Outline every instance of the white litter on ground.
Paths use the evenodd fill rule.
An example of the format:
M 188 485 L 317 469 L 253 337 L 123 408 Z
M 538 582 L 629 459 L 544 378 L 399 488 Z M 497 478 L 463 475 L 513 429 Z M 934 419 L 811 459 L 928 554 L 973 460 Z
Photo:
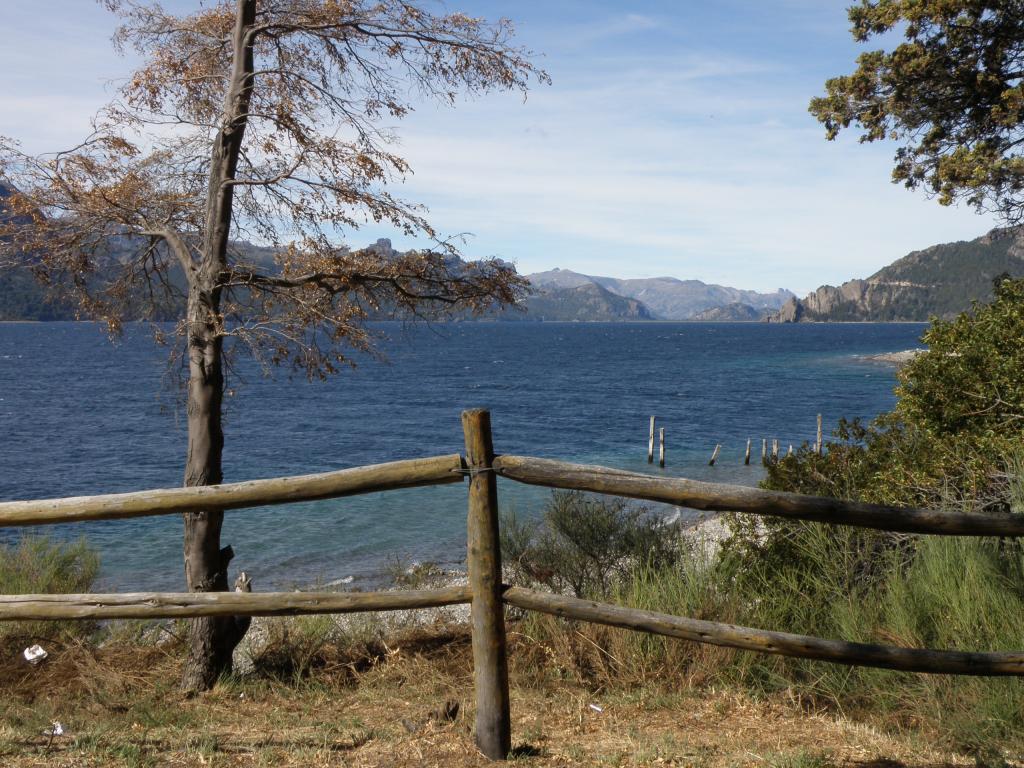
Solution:
M 39 645 L 37 644 L 23 650 L 23 657 L 31 664 L 35 665 L 38 664 L 48 656 L 48 652 Z

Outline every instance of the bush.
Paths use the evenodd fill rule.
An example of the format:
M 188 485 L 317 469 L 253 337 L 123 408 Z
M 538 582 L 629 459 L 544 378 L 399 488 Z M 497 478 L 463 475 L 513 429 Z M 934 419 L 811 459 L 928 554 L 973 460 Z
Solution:
M 770 466 L 764 487 L 883 503 L 932 506 L 950 502 L 958 508 L 1010 511 L 1001 484 L 1010 469 L 1009 457 L 1021 454 L 1024 438 L 1024 279 L 998 278 L 992 303 L 978 304 L 952 321 L 935 320 L 921 339 L 930 347 L 898 372 L 897 404 L 893 412 L 880 417 L 869 426 L 842 420 L 822 457 L 805 447 L 796 454 Z
M 501 545 L 504 563 L 517 583 L 541 585 L 557 593 L 570 592 L 580 598 L 605 596 L 613 586 L 642 566 L 668 566 L 678 561 L 681 554 L 681 542 L 676 526 L 667 526 L 644 507 L 634 505 L 624 500 L 592 497 L 576 491 L 555 491 L 552 495 L 540 521 L 521 521 L 513 514 L 504 516 L 501 526 Z
M 22 538 L 15 544 L 0 545 L 0 594 L 85 593 L 91 591 L 99 572 L 100 563 L 97 553 L 88 546 L 84 539 L 71 543 L 57 542 L 45 536 L 30 535 Z M 90 633 L 94 627 L 93 623 L 80 621 L 49 621 L 45 622 L 0 622 L 0 638 L 7 641 L 77 636 Z

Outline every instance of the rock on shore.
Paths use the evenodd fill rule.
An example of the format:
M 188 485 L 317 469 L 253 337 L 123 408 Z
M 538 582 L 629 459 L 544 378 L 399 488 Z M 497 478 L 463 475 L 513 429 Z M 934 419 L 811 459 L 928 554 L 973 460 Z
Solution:
M 916 348 L 907 350 L 883 353 L 863 356 L 864 361 L 890 363 L 899 366 L 903 365 L 911 361 L 919 354 L 925 350 L 922 348 Z

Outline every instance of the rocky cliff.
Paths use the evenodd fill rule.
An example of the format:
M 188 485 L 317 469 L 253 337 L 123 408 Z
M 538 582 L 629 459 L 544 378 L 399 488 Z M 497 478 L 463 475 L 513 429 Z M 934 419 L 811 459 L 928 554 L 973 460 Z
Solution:
M 1024 227 L 996 229 L 975 240 L 936 245 L 923 250 L 912 252 L 867 278 L 850 280 L 839 286 L 824 285 L 802 299 L 792 298 L 766 319 L 771 322 L 830 321 L 927 321 L 931 316 L 950 317 L 970 308 L 972 300 L 988 301 L 992 295 L 992 282 L 997 275 L 1007 273 L 1015 277 L 1024 276 Z

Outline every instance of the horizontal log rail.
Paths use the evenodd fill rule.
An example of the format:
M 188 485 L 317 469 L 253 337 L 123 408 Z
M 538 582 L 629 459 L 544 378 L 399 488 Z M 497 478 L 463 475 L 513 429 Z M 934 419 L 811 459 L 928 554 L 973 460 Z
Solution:
M 968 514 L 872 504 L 679 478 L 667 478 L 592 465 L 584 465 L 539 458 L 505 455 L 494 458 L 493 468 L 499 476 L 527 484 L 599 493 L 667 503 L 707 511 L 738 512 L 869 528 L 895 532 L 946 535 L 1024 537 L 1024 515 Z
M 851 665 L 924 673 L 940 673 L 976 676 L 1024 676 L 1024 651 L 1000 652 L 970 652 L 908 648 L 824 639 L 810 636 L 762 630 L 665 614 L 594 602 L 561 595 L 548 594 L 511 586 L 503 592 L 503 600 L 509 605 L 562 617 L 703 643 L 765 653 Z
M 0 526 L 25 526 L 109 519 L 118 519 L 216 509 L 224 510 L 309 501 L 414 487 L 463 482 L 462 459 L 458 453 L 444 456 L 406 460 L 315 474 L 255 480 L 217 485 L 151 490 L 127 493 L 40 500 L 0 502 Z
M 284 592 L 246 593 L 234 592 L 180 593 L 48 594 L 0 595 L 0 621 L 92 619 L 144 619 L 242 615 L 251 616 L 286 616 L 306 614 L 334 614 L 373 611 L 389 611 L 438 607 L 471 603 L 471 592 L 469 586 L 453 586 L 441 589 L 375 592 Z

